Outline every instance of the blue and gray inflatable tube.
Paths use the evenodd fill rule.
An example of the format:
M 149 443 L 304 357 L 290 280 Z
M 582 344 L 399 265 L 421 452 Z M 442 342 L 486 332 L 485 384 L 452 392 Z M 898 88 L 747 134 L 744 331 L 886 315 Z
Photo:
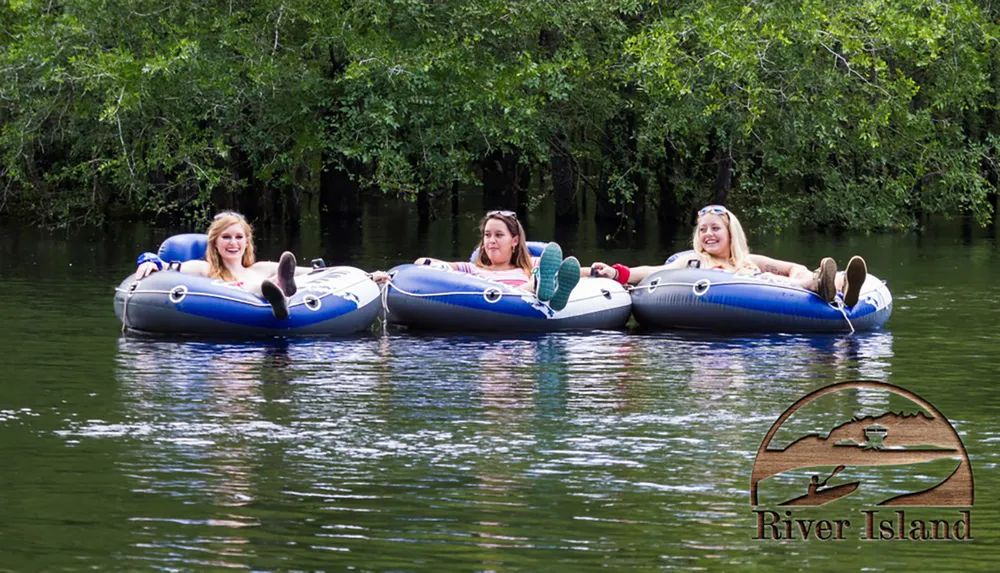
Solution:
M 156 272 L 137 282 L 133 273 L 115 289 L 114 311 L 127 329 L 144 333 L 222 336 L 262 336 L 273 335 L 346 336 L 369 328 L 380 311 L 380 289 L 367 273 L 354 267 L 329 267 L 296 277 L 299 291 L 289 299 L 289 318 L 276 320 L 268 303 L 252 293 L 219 280 L 167 270 Z M 160 256 L 166 261 L 185 261 L 203 257 L 207 237 L 203 235 L 181 235 L 169 238 L 160 249 Z
M 424 265 L 402 265 L 391 270 L 392 279 L 386 288 L 387 318 L 390 323 L 424 330 L 498 332 L 544 332 L 564 330 L 620 329 L 628 322 L 631 310 L 631 298 L 621 285 L 609 279 L 599 278 L 582 279 L 572 292 L 566 308 L 555 312 L 533 294 L 515 287 L 461 272 Z
M 633 314 L 643 327 L 723 331 L 808 333 L 869 331 L 883 327 L 892 313 L 893 299 L 887 286 L 875 276 L 868 274 L 858 302 L 853 308 L 843 308 L 839 294 L 835 303 L 827 303 L 817 294 L 802 288 L 758 278 L 738 276 L 725 271 L 686 268 L 659 271 L 650 275 L 631 291 Z

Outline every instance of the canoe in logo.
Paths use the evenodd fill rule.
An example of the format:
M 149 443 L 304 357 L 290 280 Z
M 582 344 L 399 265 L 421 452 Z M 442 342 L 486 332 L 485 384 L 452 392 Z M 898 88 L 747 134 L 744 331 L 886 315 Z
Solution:
M 831 479 L 848 468 L 880 466 L 911 466 L 947 459 L 953 460 L 956 464 L 953 471 L 932 487 L 902 494 L 889 494 L 876 505 L 883 506 L 967 507 L 973 506 L 974 487 L 972 470 L 966 450 L 958 434 L 945 417 L 931 404 L 914 393 L 894 385 L 878 382 L 858 381 L 830 385 L 803 397 L 781 414 L 766 434 L 757 452 L 751 476 L 750 491 L 751 505 L 758 506 L 758 490 L 761 482 L 783 473 L 808 468 L 835 468 L 824 475 L 813 474 L 809 483 L 803 483 L 802 488 L 788 494 L 778 506 L 820 506 L 846 497 L 857 491 L 862 482 L 858 481 L 829 485 Z M 887 411 L 877 416 L 854 417 L 829 429 L 826 435 L 814 434 L 803 435 L 784 447 L 771 446 L 775 436 L 790 417 L 802 408 L 821 397 L 852 390 L 859 390 L 893 394 L 910 401 L 912 413 Z

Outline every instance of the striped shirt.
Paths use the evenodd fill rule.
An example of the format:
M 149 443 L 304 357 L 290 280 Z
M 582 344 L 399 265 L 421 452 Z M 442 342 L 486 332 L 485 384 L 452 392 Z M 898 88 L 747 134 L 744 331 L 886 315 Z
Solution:
M 522 268 L 517 268 L 505 270 L 492 270 L 477 266 L 472 263 L 460 262 L 456 264 L 456 270 L 482 278 L 499 282 L 512 286 L 518 287 L 530 281 L 530 277 Z M 532 257 L 533 266 L 537 266 L 538 262 L 538 258 Z

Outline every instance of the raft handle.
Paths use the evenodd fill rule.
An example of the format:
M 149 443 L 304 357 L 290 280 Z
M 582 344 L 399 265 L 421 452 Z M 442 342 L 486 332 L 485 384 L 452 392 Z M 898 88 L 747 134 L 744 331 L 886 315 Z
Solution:
M 303 295 L 303 303 L 309 310 L 314 311 L 318 311 L 322 305 L 322 300 L 315 296 L 311 294 Z
M 187 286 L 183 285 L 177 285 L 168 293 L 168 298 L 171 303 L 177 304 L 184 300 L 188 292 Z
M 502 297 L 502 293 L 498 288 L 491 287 L 484 291 L 483 296 L 486 301 L 491 304 L 494 304 L 499 301 Z
M 658 277 L 650 281 L 649 285 L 647 286 L 647 290 L 649 293 L 653 293 L 657 288 L 660 283 L 660 278 Z
M 695 295 L 699 297 L 707 293 L 711 285 L 711 281 L 707 279 L 700 279 L 692 285 L 692 290 Z
M 612 296 L 610 291 L 606 289 L 600 289 L 602 294 L 606 299 L 611 300 Z

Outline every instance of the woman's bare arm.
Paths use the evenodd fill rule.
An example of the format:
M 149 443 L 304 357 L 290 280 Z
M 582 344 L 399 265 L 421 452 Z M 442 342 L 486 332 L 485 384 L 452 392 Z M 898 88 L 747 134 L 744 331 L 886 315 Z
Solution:
M 691 259 L 698 260 L 696 253 L 688 256 L 679 258 L 671 263 L 663 265 L 639 266 L 629 268 L 630 273 L 628 279 L 628 284 L 636 285 L 653 273 L 663 270 L 685 268 Z M 598 276 L 617 280 L 617 270 L 611 266 L 601 262 L 595 262 L 590 266 Z
M 749 258 L 765 273 L 770 273 L 775 275 L 784 276 L 794 279 L 806 279 L 812 277 L 813 272 L 803 265 L 756 254 L 752 254 Z
M 259 273 L 269 276 L 273 276 L 277 274 L 278 267 L 279 263 L 271 261 L 258 261 L 250 268 Z M 295 276 L 311 273 L 313 269 L 311 267 L 295 266 Z
M 179 272 L 207 277 L 210 268 L 207 262 L 203 260 L 191 260 L 180 264 Z M 150 274 L 159 270 L 158 266 L 153 262 L 145 262 L 138 266 L 136 272 L 136 279 L 140 279 L 144 278 Z
M 453 269 L 457 269 L 458 263 L 445 261 L 428 257 L 421 257 L 416 259 L 413 264 L 422 265 L 447 265 Z

